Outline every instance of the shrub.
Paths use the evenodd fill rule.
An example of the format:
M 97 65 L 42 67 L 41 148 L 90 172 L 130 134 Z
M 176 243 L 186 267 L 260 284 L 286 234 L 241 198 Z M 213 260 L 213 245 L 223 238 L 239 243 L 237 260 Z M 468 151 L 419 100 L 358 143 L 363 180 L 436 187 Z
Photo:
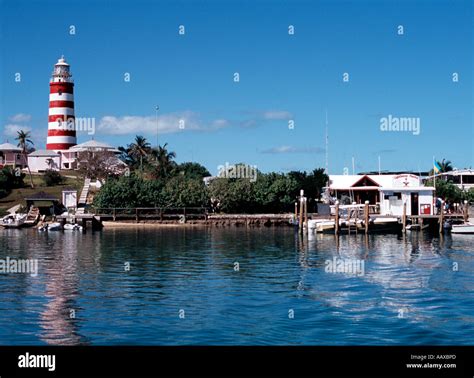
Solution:
M 10 194 L 11 190 L 15 188 L 19 188 L 25 186 L 23 181 L 25 174 L 18 170 L 14 170 L 13 168 L 9 167 L 5 167 L 0 170 L 0 199 Z
M 44 172 L 43 181 L 45 182 L 46 186 L 51 186 L 58 185 L 64 182 L 65 178 L 58 172 L 53 170 L 48 170 Z

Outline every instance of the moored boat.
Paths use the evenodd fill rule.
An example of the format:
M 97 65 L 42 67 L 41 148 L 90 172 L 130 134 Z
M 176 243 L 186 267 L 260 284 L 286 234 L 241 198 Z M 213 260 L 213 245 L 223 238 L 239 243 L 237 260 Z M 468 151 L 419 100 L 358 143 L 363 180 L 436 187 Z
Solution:
M 409 231 L 421 231 L 428 228 L 430 226 L 427 224 L 411 224 L 407 226 L 406 225 L 406 230 Z
M 466 223 L 462 224 L 453 224 L 451 229 L 451 233 L 454 234 L 474 234 L 474 224 L 470 223 Z
M 1 219 L 0 225 L 4 227 L 5 228 L 19 228 L 23 226 L 26 220 L 27 216 L 27 214 L 9 214 Z
M 47 230 L 50 231 L 61 231 L 63 229 L 61 223 L 57 222 L 49 224 Z

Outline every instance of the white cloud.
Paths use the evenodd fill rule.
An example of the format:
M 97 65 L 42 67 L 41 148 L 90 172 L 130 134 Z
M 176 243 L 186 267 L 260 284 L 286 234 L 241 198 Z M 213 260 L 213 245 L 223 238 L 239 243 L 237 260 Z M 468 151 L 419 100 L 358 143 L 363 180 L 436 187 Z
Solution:
M 323 153 L 324 149 L 317 147 L 298 147 L 283 145 L 285 146 L 280 146 L 271 148 L 261 151 L 262 153 L 267 154 L 283 154 L 292 153 L 311 154 L 315 154 Z
M 26 126 L 17 124 L 7 124 L 4 128 L 4 135 L 10 137 L 16 137 L 18 131 L 22 130 L 26 132 L 30 132 L 31 131 L 31 127 Z
M 18 113 L 10 117 L 9 120 L 16 123 L 17 122 L 29 122 L 31 119 L 31 115 L 22 113 Z
M 217 119 L 212 122 L 212 127 L 217 129 L 224 128 L 230 126 L 230 122 L 228 120 L 222 119 Z
M 260 126 L 270 121 L 281 120 L 288 120 L 293 118 L 293 115 L 289 112 L 285 110 L 267 110 L 269 111 L 248 112 L 251 116 L 250 118 L 240 121 L 239 125 L 244 128 L 252 128 Z
M 161 134 L 175 133 L 190 130 L 214 130 L 229 126 L 229 121 L 222 119 L 218 119 L 211 122 L 208 126 L 201 121 L 196 113 L 190 111 L 186 111 L 181 113 L 175 113 L 158 116 L 158 123 L 155 116 L 124 116 L 120 117 L 112 116 L 105 116 L 101 118 L 98 127 L 98 131 L 104 134 L 116 135 L 156 133 L 158 124 L 158 133 Z
M 288 120 L 292 118 L 292 114 L 290 112 L 286 111 L 280 111 L 276 110 L 278 111 L 267 111 L 263 112 L 262 117 L 263 119 L 268 120 Z

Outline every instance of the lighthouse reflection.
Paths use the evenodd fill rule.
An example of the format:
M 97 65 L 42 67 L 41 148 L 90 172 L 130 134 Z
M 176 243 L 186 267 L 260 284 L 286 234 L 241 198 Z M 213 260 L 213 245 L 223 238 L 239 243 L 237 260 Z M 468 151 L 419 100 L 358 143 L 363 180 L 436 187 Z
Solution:
M 45 295 L 48 300 L 42 313 L 41 311 L 39 325 L 41 330 L 39 336 L 41 340 L 48 344 L 57 345 L 78 345 L 87 343 L 86 339 L 79 334 L 79 325 L 78 316 L 80 316 L 81 309 L 77 303 L 77 298 L 79 294 L 78 255 L 81 234 L 62 232 L 46 234 L 47 242 L 55 245 L 53 255 L 49 258 L 43 261 L 43 273 L 45 280 Z M 60 248 L 56 245 L 60 243 Z

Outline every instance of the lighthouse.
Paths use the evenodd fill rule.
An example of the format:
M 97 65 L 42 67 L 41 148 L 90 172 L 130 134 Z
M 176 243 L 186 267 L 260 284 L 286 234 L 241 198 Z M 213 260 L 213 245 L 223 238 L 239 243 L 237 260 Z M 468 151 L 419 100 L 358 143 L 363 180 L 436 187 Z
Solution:
M 74 85 L 70 71 L 70 67 L 63 55 L 55 65 L 50 82 L 49 109 L 47 143 L 46 150 L 66 150 L 75 145 L 76 145 L 76 135 L 73 90 Z

